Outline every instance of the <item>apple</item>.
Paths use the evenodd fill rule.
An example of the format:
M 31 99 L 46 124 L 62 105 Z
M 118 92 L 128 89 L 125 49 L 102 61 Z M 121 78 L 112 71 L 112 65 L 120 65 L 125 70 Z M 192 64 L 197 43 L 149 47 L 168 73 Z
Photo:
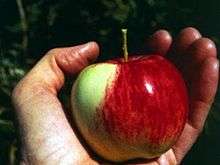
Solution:
M 124 59 L 121 58 L 91 65 L 85 68 L 79 75 L 73 86 L 71 93 L 71 101 L 73 117 L 79 130 L 86 141 L 97 154 L 108 160 L 119 162 L 137 158 L 154 158 L 159 156 L 171 148 L 175 143 L 183 130 L 187 117 L 188 107 L 189 107 L 187 89 L 183 79 L 180 73 L 173 64 L 163 57 L 159 55 L 153 54 L 153 55 L 131 56 Z

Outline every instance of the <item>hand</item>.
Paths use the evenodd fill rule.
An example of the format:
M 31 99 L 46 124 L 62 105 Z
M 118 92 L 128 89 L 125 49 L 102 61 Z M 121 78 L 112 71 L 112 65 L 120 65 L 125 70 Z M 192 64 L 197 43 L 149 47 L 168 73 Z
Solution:
M 19 83 L 14 90 L 12 97 L 18 120 L 21 137 L 21 147 L 22 163 L 27 164 L 79 164 L 87 165 L 98 164 L 98 162 L 91 157 L 78 138 L 75 132 L 71 127 L 67 120 L 60 102 L 56 96 L 64 83 L 64 73 L 75 74 L 95 59 L 99 53 L 99 49 L 96 43 L 92 42 L 85 45 L 67 48 L 59 48 L 49 51 L 23 79 Z M 214 44 L 211 40 L 201 37 L 198 31 L 192 28 L 185 28 L 179 35 L 172 45 L 172 38 L 168 32 L 161 30 L 156 32 L 149 40 L 148 44 L 152 51 L 161 54 L 172 54 L 169 58 L 176 62 L 181 70 L 189 88 L 190 96 L 190 112 L 188 121 L 181 136 L 176 144 L 168 151 L 159 158 L 146 164 L 152 165 L 175 164 L 179 164 L 183 158 L 195 141 L 202 129 L 209 110 L 213 101 L 217 89 L 218 73 L 218 61 L 216 57 L 216 49 Z
M 49 51 L 17 85 L 12 94 L 12 98 L 18 120 L 21 140 L 21 164 L 38 164 L 42 165 L 53 164 L 89 165 L 98 164 L 92 160 L 86 150 L 82 145 L 68 122 L 64 112 L 64 110 L 57 96 L 57 95 L 64 83 L 64 73 L 75 74 L 95 59 L 99 53 L 99 49 L 97 43 L 91 42 L 86 44 L 78 46 L 66 48 L 57 48 Z

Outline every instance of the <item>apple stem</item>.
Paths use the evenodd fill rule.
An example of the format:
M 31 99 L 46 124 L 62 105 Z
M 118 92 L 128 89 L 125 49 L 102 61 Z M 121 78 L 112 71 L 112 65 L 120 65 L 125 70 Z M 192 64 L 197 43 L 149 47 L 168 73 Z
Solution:
M 128 60 L 128 54 L 127 41 L 127 29 L 122 29 L 123 41 L 123 47 L 124 57 L 124 61 L 127 62 Z

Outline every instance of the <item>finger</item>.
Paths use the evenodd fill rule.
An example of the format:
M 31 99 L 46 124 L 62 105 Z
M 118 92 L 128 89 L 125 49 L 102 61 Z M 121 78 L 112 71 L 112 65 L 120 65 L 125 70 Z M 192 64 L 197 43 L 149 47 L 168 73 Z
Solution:
M 176 159 L 177 163 L 177 164 L 181 164 L 181 162 L 184 157 L 190 149 L 198 137 L 199 132 L 197 131 L 199 130 L 197 130 L 187 123 L 185 126 L 183 131 L 181 135 L 175 145 L 172 147 L 175 154 Z
M 95 58 L 98 52 L 98 45 L 94 46 L 95 43 L 89 43 L 76 48 L 73 47 L 61 49 L 63 50 L 55 49 L 46 54 L 35 66 L 19 83 L 14 90 L 12 95 L 13 103 L 15 107 L 22 139 L 23 155 L 28 163 L 28 161 L 32 160 L 36 163 L 41 161 L 41 164 L 52 162 L 59 162 L 61 158 L 64 164 L 79 164 L 82 159 L 88 159 L 87 153 L 81 145 L 69 124 L 63 111 L 62 106 L 56 95 L 59 90 L 62 86 L 64 82 L 64 73 L 70 71 L 70 73 L 75 73 L 87 65 L 89 61 Z M 64 64 L 61 62 L 63 57 L 65 60 Z M 62 51 L 66 51 L 67 53 L 62 53 Z M 66 56 L 73 56 L 70 58 Z
M 190 84 L 198 75 L 197 71 L 200 69 L 200 64 L 206 59 L 210 57 L 216 57 L 217 53 L 216 48 L 214 42 L 207 38 L 200 38 L 192 43 L 188 48 L 186 51 L 185 56 L 186 57 L 184 62 L 183 63 L 182 71 L 183 71 L 185 79 L 186 79 L 190 87 Z
M 187 82 L 188 83 L 189 76 L 189 72 L 191 74 L 192 73 L 187 71 L 191 70 L 189 68 L 189 66 L 192 66 L 192 58 L 189 54 L 188 50 L 191 45 L 200 38 L 201 38 L 201 35 L 197 29 L 190 27 L 183 29 L 178 35 L 173 45 L 172 46 L 171 50 L 169 53 L 169 58 L 177 67 L 182 73 L 184 78 Z
M 201 38 L 201 35 L 197 29 L 190 27 L 183 29 L 178 35 L 175 41 L 173 46 L 173 50 L 175 50 L 174 54 L 183 55 L 184 55 L 189 46 L 195 41 L 200 38 Z
M 152 162 L 145 163 L 141 163 L 129 164 L 125 164 L 128 165 L 159 165 L 158 162 L 154 161 Z
M 206 59 L 210 57 L 215 57 L 217 56 L 217 52 L 216 47 L 214 43 L 214 42 L 207 38 L 201 38 L 197 40 L 192 44 L 191 44 L 187 51 L 191 58 L 191 60 L 194 66 L 196 66 L 201 63 Z
M 168 51 L 172 42 L 172 38 L 170 34 L 165 30 L 160 30 L 156 32 L 148 39 L 147 44 L 149 48 L 151 53 L 162 55 L 165 56 Z
M 160 156 L 160 157 L 157 162 L 158 162 L 159 165 L 176 165 L 177 163 L 176 157 L 172 149 L 168 150 L 167 152 Z
M 201 69 L 200 67 L 199 71 L 192 81 L 190 89 L 190 100 L 191 104 L 190 106 L 189 123 L 195 128 L 201 130 L 203 126 L 209 110 L 210 110 L 212 102 L 213 102 L 217 89 L 219 72 L 219 63 L 216 57 L 208 57 L 201 65 Z
M 73 74 L 80 71 L 81 69 L 90 63 L 94 61 L 99 53 L 99 49 L 98 45 L 94 42 L 90 42 L 90 43 L 78 46 L 67 48 L 63 48 L 55 49 L 55 58 L 58 65 L 65 73 Z M 53 55 L 53 50 L 52 53 Z
M 65 73 L 69 73 L 73 74 L 80 71 L 80 70 L 97 57 L 99 52 L 99 48 L 97 44 L 94 42 L 89 42 L 89 43 L 74 47 L 60 48 L 53 49 L 46 54 L 22 80 L 19 84 L 23 84 L 24 81 L 29 84 L 36 84 L 41 86 L 43 85 L 47 90 L 51 90 L 51 92 L 57 93 L 62 86 L 64 82 L 64 75 Z
M 136 163 L 128 163 L 128 165 L 176 165 L 177 163 L 175 155 L 172 149 L 169 150 L 163 154 L 158 158 L 157 158 L 150 160 L 142 160 L 142 162 Z

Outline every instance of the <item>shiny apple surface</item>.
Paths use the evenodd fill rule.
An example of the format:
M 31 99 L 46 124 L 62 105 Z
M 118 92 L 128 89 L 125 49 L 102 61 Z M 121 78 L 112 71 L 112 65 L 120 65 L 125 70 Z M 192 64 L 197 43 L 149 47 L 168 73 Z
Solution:
M 104 124 L 107 130 L 113 137 L 118 138 L 127 143 L 135 145 L 148 142 L 152 148 L 163 148 L 170 145 L 176 140 L 182 131 L 186 120 L 188 108 L 188 101 L 186 87 L 184 82 L 178 70 L 169 61 L 162 57 L 157 55 L 150 55 L 152 56 L 135 57 L 131 57 L 128 62 L 123 62 L 123 59 L 116 60 L 109 62 L 119 65 L 117 71 L 117 76 L 112 86 L 107 91 L 103 108 L 102 106 Z

